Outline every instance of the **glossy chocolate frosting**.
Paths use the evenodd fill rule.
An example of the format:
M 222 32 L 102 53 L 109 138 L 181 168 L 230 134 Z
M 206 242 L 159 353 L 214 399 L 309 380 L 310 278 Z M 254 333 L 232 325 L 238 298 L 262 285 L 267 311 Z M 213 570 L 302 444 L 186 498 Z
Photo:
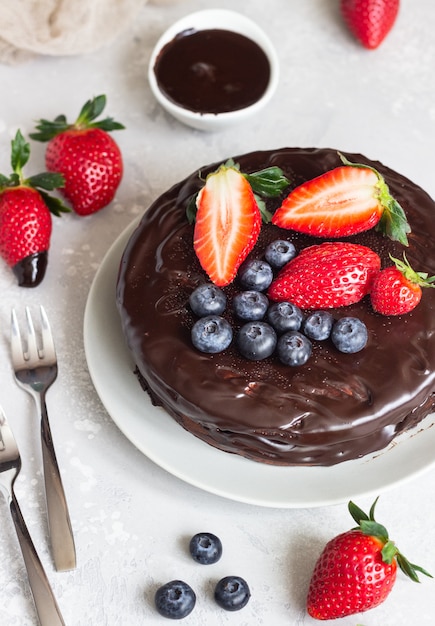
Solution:
M 200 188 L 205 175 L 220 164 L 215 164 L 195 172 L 161 196 L 146 212 L 126 247 L 121 263 L 117 287 L 117 302 L 126 339 L 136 364 L 139 380 L 155 404 L 163 406 L 183 427 L 213 446 L 261 462 L 285 465 L 331 465 L 383 449 L 400 433 L 414 426 L 435 408 L 435 289 L 425 289 L 421 302 L 413 312 L 400 317 L 387 317 L 374 313 L 367 298 L 355 305 L 333 310 L 334 316 L 356 315 L 366 323 L 369 333 L 368 346 L 354 356 L 340 353 L 328 342 L 314 342 L 313 355 L 306 365 L 294 368 L 283 365 L 274 357 L 258 362 L 244 360 L 233 346 L 218 355 L 201 354 L 191 345 L 190 332 L 194 319 L 187 303 L 191 291 L 207 278 L 197 260 L 192 247 L 193 226 L 186 220 L 186 206 L 192 194 Z M 349 161 L 370 164 L 382 173 L 393 194 L 405 210 L 412 229 L 406 254 L 414 269 L 435 275 L 435 204 L 423 190 L 391 169 L 356 154 L 346 154 Z M 290 149 L 256 152 L 234 158 L 244 172 L 253 172 L 272 165 L 281 167 L 293 187 L 341 164 L 336 150 L 327 149 Z M 314 238 L 264 224 L 260 236 L 251 256 L 260 258 L 268 242 L 278 238 L 290 238 L 298 249 L 321 241 Z M 389 253 L 402 258 L 403 247 L 373 230 L 348 239 L 369 246 L 380 255 L 384 265 L 390 265 Z M 271 212 L 278 207 L 282 197 L 267 202 Z M 225 289 L 229 298 L 238 288 L 233 284 Z M 237 326 L 229 309 L 225 315 Z

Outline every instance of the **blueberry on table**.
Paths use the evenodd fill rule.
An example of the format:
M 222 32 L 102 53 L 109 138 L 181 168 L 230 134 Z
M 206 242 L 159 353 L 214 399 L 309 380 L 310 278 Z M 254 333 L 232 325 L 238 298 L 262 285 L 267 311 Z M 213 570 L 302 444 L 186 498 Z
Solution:
M 201 317 L 212 314 L 221 315 L 224 311 L 226 307 L 226 296 L 220 288 L 211 283 L 205 283 L 198 286 L 191 294 L 189 298 L 189 303 L 192 310 L 197 316 Z
M 257 321 L 263 319 L 267 311 L 269 305 L 269 301 L 266 295 L 258 291 L 252 290 L 238 292 L 233 298 L 232 304 L 235 315 L 240 319 L 247 321 Z
M 350 354 L 358 352 L 364 348 L 368 339 L 368 333 L 366 325 L 360 319 L 353 317 L 344 317 L 336 321 L 332 329 L 331 338 L 336 348 L 341 352 Z
M 322 311 L 315 311 L 307 317 L 303 323 L 303 332 L 308 338 L 319 341 L 329 338 L 334 321 L 333 315 L 329 312 L 321 310 Z
M 284 365 L 295 366 L 299 366 L 305 364 L 311 356 L 312 350 L 312 346 L 310 340 L 303 334 L 297 331 L 289 331 L 281 336 L 278 341 L 277 348 L 277 353 L 280 360 Z
M 200 318 L 193 326 L 191 332 L 191 337 L 193 345 L 202 352 L 207 353 L 218 353 L 228 348 L 232 340 L 233 334 L 232 328 L 228 321 L 220 316 L 212 315 Z
M 289 302 L 276 302 L 270 306 L 267 312 L 267 317 L 268 321 L 275 330 L 279 334 L 292 330 L 298 331 L 302 325 L 303 319 L 303 313 L 297 306 Z
M 264 256 L 266 260 L 273 268 L 278 269 L 282 268 L 287 263 L 296 256 L 297 253 L 294 245 L 288 241 L 279 239 L 271 242 L 266 248 Z
M 243 262 L 238 271 L 238 279 L 240 284 L 246 289 L 259 291 L 263 291 L 267 289 L 273 280 L 273 270 L 268 262 L 258 259 L 251 259 Z
M 259 321 L 253 321 L 247 323 L 241 327 L 237 336 L 237 346 L 240 353 L 244 358 L 255 361 L 264 359 L 272 355 L 275 349 L 277 341 L 277 337 L 273 328 L 267 323 Z
M 245 607 L 249 600 L 251 595 L 249 587 L 246 581 L 242 578 L 238 576 L 227 576 L 220 580 L 216 585 L 214 594 L 215 600 L 220 607 L 229 611 L 236 611 Z
M 206 565 L 216 563 L 222 557 L 222 544 L 220 539 L 214 534 L 207 532 L 196 533 L 191 539 L 189 546 L 190 553 L 193 559 L 198 563 Z
M 192 588 L 186 583 L 180 580 L 173 580 L 160 587 L 155 594 L 155 603 L 157 610 L 161 616 L 171 619 L 182 619 L 191 613 L 196 603 L 196 596 Z

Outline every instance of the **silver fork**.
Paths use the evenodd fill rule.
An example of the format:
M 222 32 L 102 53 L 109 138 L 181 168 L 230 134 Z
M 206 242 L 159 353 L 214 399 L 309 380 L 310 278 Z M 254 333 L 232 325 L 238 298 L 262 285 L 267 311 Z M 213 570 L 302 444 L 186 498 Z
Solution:
M 26 567 L 30 586 L 41 626 L 64 626 L 64 622 L 52 590 L 28 530 L 15 495 L 14 484 L 21 468 L 21 459 L 17 445 L 2 408 L 0 406 L 0 487 L 8 503 Z
M 54 344 L 47 316 L 42 305 L 40 309 L 41 323 L 41 344 L 38 348 L 38 342 L 29 308 L 25 309 L 27 332 L 26 341 L 22 340 L 16 313 L 12 309 L 11 324 L 11 347 L 13 367 L 17 383 L 24 389 L 33 396 L 39 413 L 41 417 L 41 441 L 49 530 L 55 567 L 59 572 L 76 568 L 76 556 L 74 540 L 66 498 L 57 461 L 48 416 L 45 398 L 47 390 L 55 380 L 57 376 L 57 362 Z

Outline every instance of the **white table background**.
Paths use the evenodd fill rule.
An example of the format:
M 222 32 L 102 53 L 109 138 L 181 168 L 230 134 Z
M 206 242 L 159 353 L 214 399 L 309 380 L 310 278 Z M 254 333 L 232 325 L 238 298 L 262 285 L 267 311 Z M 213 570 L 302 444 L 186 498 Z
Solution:
M 155 612 L 152 599 L 156 586 L 178 577 L 191 583 L 198 595 L 196 610 L 182 622 L 187 626 L 218 625 L 309 625 L 317 623 L 304 612 L 305 595 L 313 564 L 326 541 L 353 525 L 345 504 L 309 509 L 273 509 L 239 503 L 204 492 L 177 479 L 146 458 L 121 433 L 103 407 L 89 378 L 83 344 L 83 316 L 90 285 L 107 249 L 121 231 L 164 190 L 200 166 L 243 152 L 287 146 L 319 146 L 359 152 L 380 160 L 414 180 L 435 197 L 435 6 L 431 0 L 404 0 L 394 29 L 378 51 L 367 51 L 356 43 L 342 25 L 336 0 L 249 0 L 242 10 L 262 25 L 275 43 L 283 71 L 278 91 L 264 114 L 238 128 L 209 135 L 192 130 L 169 118 L 152 98 L 146 80 L 147 64 L 153 44 L 168 25 L 191 11 L 209 7 L 236 8 L 234 1 L 187 0 L 159 7 L 147 5 L 129 30 L 109 46 L 85 57 L 41 57 L 13 67 L 0 66 L 0 171 L 8 175 L 10 141 L 19 127 L 25 135 L 33 130 L 35 120 L 65 113 L 72 122 L 86 99 L 104 92 L 108 97 L 107 113 L 125 124 L 126 130 L 113 133 L 125 157 L 125 175 L 113 204 L 89 219 L 71 215 L 55 220 L 46 278 L 36 290 L 19 288 L 11 271 L 0 262 L 0 400 L 9 418 L 23 456 L 23 468 L 17 484 L 17 493 L 28 525 L 68 626 L 132 626 L 169 623 Z M 11 307 L 35 306 L 44 304 L 54 329 L 59 361 L 59 377 L 46 398 L 57 452 L 70 507 L 78 558 L 77 570 L 60 574 L 54 570 L 48 548 L 38 427 L 31 398 L 14 384 L 9 356 L 9 323 Z M 408 558 L 435 573 L 434 494 L 435 468 L 382 493 L 377 514 Z M 16 537 L 5 503 L 0 501 L 0 619 L 2 626 L 30 626 L 37 622 Z M 427 578 L 418 586 L 400 574 L 388 601 L 370 612 L 340 620 L 336 624 L 374 626 L 432 626 L 434 582 Z M 226 574 L 244 575 L 251 587 L 253 597 L 245 609 L 235 614 L 220 610 L 212 599 L 213 583 Z M 217 533 L 224 543 L 224 556 L 218 564 L 205 568 L 193 563 L 187 553 L 187 539 L 202 529 Z M 44 170 L 44 145 L 32 141 L 32 155 L 26 171 L 29 175 Z M 357 503 L 368 509 L 372 500 L 364 498 Z

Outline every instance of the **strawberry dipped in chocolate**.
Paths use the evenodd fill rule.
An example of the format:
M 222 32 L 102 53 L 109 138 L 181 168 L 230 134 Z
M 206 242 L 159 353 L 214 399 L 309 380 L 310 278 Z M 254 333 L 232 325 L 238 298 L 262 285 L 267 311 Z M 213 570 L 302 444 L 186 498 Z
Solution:
M 62 192 L 77 214 L 83 216 L 95 213 L 109 204 L 113 199 L 123 176 L 123 160 L 119 146 L 108 133 L 125 127 L 110 117 L 95 121 L 104 109 L 106 104 L 106 96 L 100 95 L 86 102 L 75 122 L 70 125 L 64 115 L 59 115 L 53 122 L 41 118 L 36 127 L 38 131 L 29 135 L 32 139 L 48 143 L 46 153 L 46 165 L 48 170 L 63 173 L 65 184 Z
M 46 192 L 63 187 L 64 181 L 62 174 L 45 172 L 28 177 L 24 176 L 23 169 L 29 160 L 30 147 L 19 129 L 11 143 L 11 159 L 12 173 L 9 177 L 0 173 L 0 254 L 16 275 L 19 285 L 25 287 L 34 287 L 41 283 L 45 275 L 52 228 L 51 214 L 58 216 L 63 212 L 69 211 L 60 200 Z

